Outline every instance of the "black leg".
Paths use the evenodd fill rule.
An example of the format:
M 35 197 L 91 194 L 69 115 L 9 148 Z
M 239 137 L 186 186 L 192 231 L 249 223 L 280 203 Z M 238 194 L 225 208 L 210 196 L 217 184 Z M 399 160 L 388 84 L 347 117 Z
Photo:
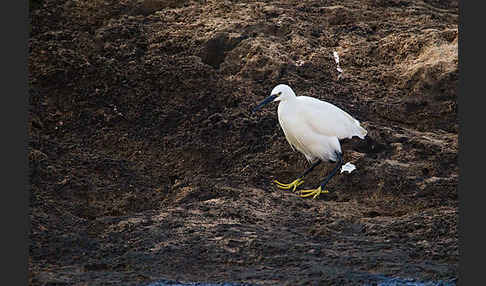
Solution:
M 321 163 L 321 162 L 320 158 L 319 160 L 312 164 L 310 168 L 305 171 L 300 177 L 296 179 L 292 182 L 288 184 L 278 182 L 277 180 L 274 180 L 274 183 L 276 183 L 278 188 L 285 189 L 292 189 L 293 191 L 297 190 L 295 189 L 304 182 L 303 179 L 306 175 L 312 171 L 315 167 Z
M 311 165 L 311 167 L 304 172 L 299 178 L 301 179 L 303 178 L 309 173 L 317 166 L 322 162 L 319 158 L 318 161 L 317 161 Z
M 332 170 L 328 176 L 320 183 L 322 190 L 324 190 L 326 185 L 332 177 L 336 175 L 337 171 L 341 168 L 343 162 L 342 159 L 342 154 L 338 152 L 336 152 L 337 158 L 338 158 L 336 167 Z

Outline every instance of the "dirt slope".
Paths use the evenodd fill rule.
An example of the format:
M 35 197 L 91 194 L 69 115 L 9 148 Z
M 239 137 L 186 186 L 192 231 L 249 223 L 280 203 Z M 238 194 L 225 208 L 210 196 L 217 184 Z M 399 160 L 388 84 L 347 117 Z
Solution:
M 374 282 L 380 275 L 433 281 L 458 278 L 458 128 L 456 99 L 458 76 L 458 2 L 406 0 L 281 1 L 45 0 L 30 11 L 31 27 L 29 67 L 30 97 L 29 125 L 30 201 L 31 236 L 29 263 L 31 285 L 144 285 L 157 279 L 217 282 L 231 281 L 268 285 L 360 285 Z M 275 104 L 254 115 L 249 111 L 279 83 L 288 83 L 298 95 L 310 95 L 333 103 L 356 117 L 368 131 L 367 140 L 343 140 L 344 161 L 356 164 L 357 171 L 337 175 L 327 186 L 332 193 L 317 200 L 299 198 L 293 193 L 275 189 L 271 180 L 291 181 L 309 166 L 304 157 L 290 148 L 278 124 Z M 308 176 L 303 187 L 313 187 L 334 165 L 324 163 Z M 337 51 L 343 73 L 339 76 L 332 52 Z

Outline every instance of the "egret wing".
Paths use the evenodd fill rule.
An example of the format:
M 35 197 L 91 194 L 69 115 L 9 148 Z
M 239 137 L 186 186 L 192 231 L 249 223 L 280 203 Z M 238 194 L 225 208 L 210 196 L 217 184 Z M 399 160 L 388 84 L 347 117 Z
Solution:
M 299 96 L 298 98 L 297 112 L 314 131 L 326 136 L 335 136 L 339 139 L 350 138 L 357 136 L 363 139 L 367 132 L 365 129 L 361 127 L 359 122 L 346 112 L 333 104 L 314 98 L 305 96 Z

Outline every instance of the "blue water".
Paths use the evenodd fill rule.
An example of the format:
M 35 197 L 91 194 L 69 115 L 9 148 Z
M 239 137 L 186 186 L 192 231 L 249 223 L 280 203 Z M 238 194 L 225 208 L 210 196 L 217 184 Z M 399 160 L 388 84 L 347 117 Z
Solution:
M 416 281 L 415 279 L 399 278 L 400 277 L 391 278 L 383 276 L 381 279 L 376 279 L 378 280 L 374 283 L 370 284 L 365 284 L 362 286 L 419 286 L 456 286 L 456 279 L 453 279 L 446 281 L 441 280 L 437 281 Z
M 370 284 L 364 284 L 361 286 L 456 286 L 456 279 L 453 279 L 445 281 L 442 280 L 438 281 L 417 281 L 411 278 L 402 278 L 396 277 L 392 278 L 380 275 L 373 275 L 372 279 L 374 282 Z M 230 282 L 220 283 L 209 283 L 199 282 L 183 283 L 174 281 L 166 280 L 159 280 L 143 286 L 259 286 L 255 284 L 237 283 Z
M 199 282 L 183 283 L 166 280 L 159 280 L 146 285 L 147 286 L 259 286 L 257 285 L 251 284 L 231 283 L 233 282 L 217 283 L 216 284 L 210 283 Z

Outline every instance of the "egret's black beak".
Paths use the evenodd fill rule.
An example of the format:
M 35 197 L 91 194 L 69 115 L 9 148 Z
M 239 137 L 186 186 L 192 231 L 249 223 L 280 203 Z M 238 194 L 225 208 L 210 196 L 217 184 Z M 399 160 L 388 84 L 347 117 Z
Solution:
M 259 104 L 254 108 L 253 107 L 252 112 L 254 112 L 258 110 L 268 103 L 272 102 L 274 99 L 278 97 L 278 95 L 274 94 L 272 95 L 271 95 L 266 98 Z

